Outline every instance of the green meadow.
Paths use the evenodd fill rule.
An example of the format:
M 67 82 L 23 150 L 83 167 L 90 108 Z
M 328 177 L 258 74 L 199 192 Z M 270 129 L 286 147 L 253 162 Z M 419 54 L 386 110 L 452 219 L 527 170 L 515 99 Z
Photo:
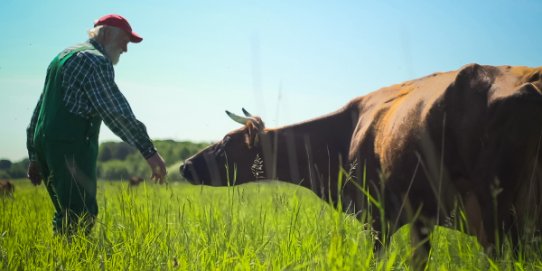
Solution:
M 80 233 L 70 237 L 53 235 L 51 224 L 53 207 L 43 186 L 33 187 L 28 180 L 16 180 L 14 197 L 0 197 L 0 270 L 411 270 L 409 263 L 410 247 L 407 226 L 393 235 L 391 244 L 377 254 L 373 253 L 374 235 L 369 226 L 348 215 L 338 211 L 306 189 L 289 184 L 272 181 L 220 188 L 197 186 L 176 182 L 161 186 L 148 182 L 129 188 L 126 182 L 99 182 L 98 195 L 100 211 L 97 223 L 90 235 Z M 487 256 L 473 237 L 451 229 L 438 226 L 430 238 L 433 246 L 428 263 L 428 270 L 542 270 L 542 257 L 540 248 L 525 249 L 515 258 L 507 243 L 500 248 L 499 256 Z

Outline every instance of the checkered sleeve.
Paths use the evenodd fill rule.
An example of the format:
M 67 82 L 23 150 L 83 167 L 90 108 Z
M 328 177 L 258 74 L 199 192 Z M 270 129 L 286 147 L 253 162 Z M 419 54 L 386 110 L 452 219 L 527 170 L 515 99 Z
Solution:
M 42 93 L 34 110 L 33 113 L 29 126 L 27 128 L 27 149 L 30 162 L 31 161 L 36 161 L 37 159 L 36 150 L 35 152 L 34 138 L 35 130 L 40 110 L 43 97 L 43 93 Z
M 136 147 L 146 159 L 154 155 L 156 151 L 143 123 L 136 119 L 128 102 L 114 81 L 114 71 L 111 64 L 102 62 L 92 66 L 95 67 L 86 79 L 85 86 L 85 91 L 93 107 L 104 122 L 116 135 L 129 144 Z

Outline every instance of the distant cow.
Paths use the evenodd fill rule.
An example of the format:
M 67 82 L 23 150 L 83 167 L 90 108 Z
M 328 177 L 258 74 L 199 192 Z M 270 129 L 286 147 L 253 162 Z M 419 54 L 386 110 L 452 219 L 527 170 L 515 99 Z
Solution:
M 402 225 L 411 223 L 413 240 L 424 241 L 434 225 L 443 224 L 446 217 L 459 206 L 465 210 L 469 229 L 486 248 L 497 243 L 496 237 L 506 233 L 517 243 L 517 237 L 541 231 L 542 199 L 542 159 L 540 153 L 542 134 L 542 67 L 537 68 L 502 66 L 495 67 L 473 64 L 456 71 L 434 74 L 418 79 L 380 89 L 367 95 L 356 98 L 334 113 L 298 124 L 273 129 L 265 128 L 262 120 L 245 112 L 245 118 L 226 112 L 245 126 L 227 134 L 224 139 L 186 160 L 180 171 L 191 183 L 220 186 L 244 183 L 261 179 L 278 179 L 307 187 L 324 199 L 331 198 L 336 205 L 340 191 L 344 211 L 366 210 L 375 230 L 391 234 Z M 385 216 L 382 221 L 379 208 L 367 206 L 376 202 L 381 205 Z M 338 189 L 338 175 L 343 168 L 344 182 Z
M 138 176 L 132 176 L 129 180 L 129 186 L 133 187 L 134 186 L 138 186 L 142 181 L 143 183 L 143 178 Z
M 14 192 L 15 188 L 14 184 L 11 181 L 7 180 L 0 180 L 0 196 L 8 196 L 12 197 Z

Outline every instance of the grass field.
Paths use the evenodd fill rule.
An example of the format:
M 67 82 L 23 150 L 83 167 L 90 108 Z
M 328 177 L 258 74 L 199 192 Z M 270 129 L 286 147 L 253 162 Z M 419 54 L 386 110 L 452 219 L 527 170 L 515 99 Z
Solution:
M 15 181 L 16 190 L 13 198 L 0 198 L 0 270 L 409 270 L 408 257 L 410 250 L 407 226 L 393 236 L 392 244 L 376 256 L 372 249 L 374 240 L 368 227 L 352 217 L 337 211 L 304 188 L 277 182 L 218 188 L 195 186 L 177 183 L 161 186 L 149 183 L 130 189 L 125 182 L 99 182 L 98 197 L 100 211 L 97 224 L 90 236 L 78 234 L 70 238 L 53 235 L 51 224 L 53 207 L 43 186 L 33 187 L 30 181 Z M 433 246 L 428 266 L 429 270 L 542 270 L 542 256 L 538 253 L 522 253 L 517 260 L 506 246 L 502 256 L 495 258 L 487 257 L 474 238 L 451 229 L 437 227 L 431 238 Z

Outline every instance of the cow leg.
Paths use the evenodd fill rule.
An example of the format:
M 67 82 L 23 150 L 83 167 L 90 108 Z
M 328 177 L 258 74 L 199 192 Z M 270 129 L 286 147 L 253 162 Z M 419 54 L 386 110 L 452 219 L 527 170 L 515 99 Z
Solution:
M 424 270 L 427 264 L 429 253 L 431 249 L 431 245 L 429 239 L 429 235 L 433 228 L 432 226 L 429 226 L 417 219 L 414 223 L 412 223 L 410 232 L 411 244 L 413 251 L 412 250 L 411 265 L 414 270 Z
M 489 248 L 489 243 L 482 215 L 481 208 L 480 204 L 476 195 L 472 192 L 468 192 L 464 197 L 465 210 L 467 219 L 468 226 L 468 230 L 470 234 L 474 234 L 477 238 L 480 244 L 485 248 Z
M 505 236 L 501 226 L 494 224 L 500 220 L 501 215 L 499 215 L 503 206 L 495 206 L 493 202 L 497 201 L 492 197 L 493 190 L 488 188 L 488 189 L 479 190 L 474 192 L 470 195 L 468 193 L 464 196 L 466 213 L 468 221 L 468 227 L 470 232 L 476 235 L 477 239 L 484 248 L 485 252 L 489 255 L 493 253 L 494 248 L 502 246 L 502 238 Z M 486 210 L 483 213 L 482 210 Z
M 411 224 L 410 235 L 412 250 L 412 254 L 410 258 L 410 263 L 412 270 L 423 270 L 426 268 L 429 252 L 431 250 L 431 246 L 429 240 L 429 234 L 432 230 L 423 223 L 418 221 Z M 391 236 L 395 231 L 392 229 L 383 229 L 380 222 L 373 223 L 373 228 L 377 233 L 379 239 L 375 241 L 374 246 L 375 253 L 381 252 L 382 248 L 388 246 L 391 241 Z
M 433 217 L 430 210 L 423 208 L 423 204 L 419 203 L 412 204 L 411 199 L 404 198 L 404 210 L 399 214 L 399 225 L 410 224 L 410 239 L 412 251 L 410 262 L 413 270 L 424 270 L 427 264 L 428 256 L 431 249 L 431 245 L 429 240 L 429 236 L 434 227 L 434 221 L 427 218 Z M 417 208 L 413 208 L 414 206 L 418 206 Z
M 368 223 L 371 225 L 375 240 L 374 241 L 374 247 L 373 247 L 375 254 L 379 254 L 383 249 L 383 248 L 388 247 L 391 241 L 391 235 L 395 232 L 395 228 L 391 227 L 390 222 L 389 224 L 390 219 L 386 213 L 382 213 L 382 210 L 375 206 L 365 202 L 364 204 L 363 202 L 357 205 L 363 206 L 363 212 L 359 212 L 358 219 L 363 223 Z
M 412 204 L 411 199 L 406 196 L 399 197 L 394 193 L 390 193 L 386 195 L 386 215 L 387 221 L 391 222 L 389 227 L 385 228 L 387 231 L 385 237 L 384 244 L 389 244 L 392 235 L 400 228 L 405 225 L 410 225 L 410 238 L 412 253 L 410 256 L 410 263 L 413 270 L 424 270 L 426 266 L 431 246 L 429 240 L 429 236 L 433 228 L 433 221 L 427 220 L 426 217 L 431 217 L 429 212 L 419 204 Z M 413 206 L 418 206 L 417 208 L 413 208 Z
M 374 246 L 373 248 L 375 253 L 379 253 L 385 245 L 389 244 L 389 234 L 384 234 L 384 230 L 382 226 L 382 223 L 380 223 L 380 219 L 377 217 L 372 217 L 374 220 L 372 224 L 372 229 L 375 235 Z
M 519 222 L 516 216 L 512 216 L 510 223 L 506 230 L 510 237 L 513 247 L 513 254 L 517 260 L 520 254 L 520 249 L 522 238 L 521 234 L 522 234 L 519 229 L 520 227 L 518 224 Z
M 391 228 L 389 233 L 388 238 L 398 229 L 404 225 L 410 225 L 410 243 L 412 251 L 410 257 L 410 264 L 413 270 L 424 270 L 427 264 L 428 256 L 431 249 L 431 245 L 429 240 L 429 236 L 433 229 L 433 225 L 434 224 L 423 218 L 429 217 L 420 206 L 416 212 L 411 208 L 413 207 L 407 199 L 405 209 L 407 210 L 401 214 L 393 214 L 391 221 L 396 221 L 396 225 Z

